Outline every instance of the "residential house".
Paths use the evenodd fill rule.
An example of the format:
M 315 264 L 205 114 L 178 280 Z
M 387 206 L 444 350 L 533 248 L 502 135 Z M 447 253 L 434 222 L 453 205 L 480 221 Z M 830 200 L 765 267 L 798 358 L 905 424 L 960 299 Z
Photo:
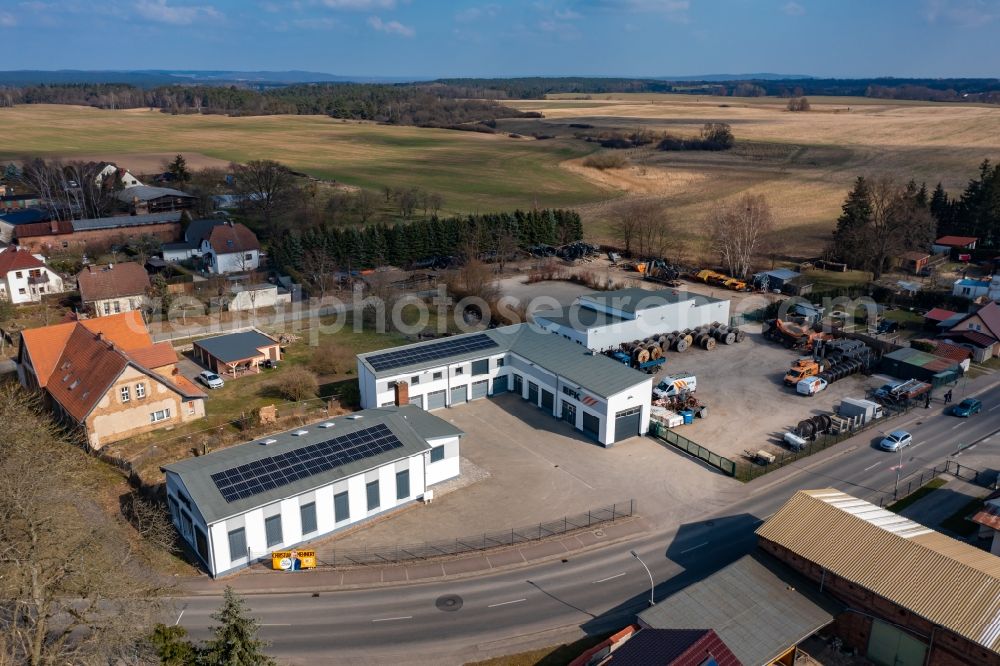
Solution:
M 991 284 L 991 280 L 987 279 L 962 278 L 954 281 L 952 295 L 968 299 L 973 301 L 988 295 Z
M 234 377 L 250 372 L 259 373 L 261 365 L 268 361 L 275 362 L 280 361 L 281 346 L 278 341 L 254 329 L 254 330 L 212 337 L 195 341 L 193 345 L 193 355 L 203 365 L 218 374 Z
M 120 174 L 120 178 L 123 188 L 128 188 L 140 186 L 144 184 L 127 170 L 112 163 L 107 163 L 97 175 L 94 183 L 100 186 L 109 178 L 117 178 Z
M 994 301 L 990 301 L 974 312 L 966 315 L 956 323 L 951 326 L 941 337 L 951 338 L 960 333 L 975 332 L 980 333 L 992 338 L 994 342 L 1000 341 L 1000 305 Z
M 983 506 L 968 519 L 980 526 L 979 537 L 989 541 L 989 550 L 993 555 L 1000 556 L 1000 491 L 995 491 L 985 499 Z
M 931 256 L 924 252 L 906 252 L 899 256 L 901 268 L 915 274 L 920 274 L 928 265 L 931 260 Z
M 932 251 L 936 254 L 947 252 L 953 250 L 974 250 L 979 239 L 975 237 L 957 236 L 947 235 L 939 238 L 932 243 Z
M 0 250 L 0 298 L 4 298 L 16 304 L 40 301 L 43 295 L 64 292 L 63 279 L 45 264 L 42 258 L 14 245 Z
M 90 265 L 83 269 L 77 276 L 78 286 L 85 309 L 95 316 L 103 316 L 142 309 L 148 302 L 147 294 L 150 288 L 150 280 L 148 274 L 143 266 L 134 262 L 96 266 Z
M 197 198 L 182 191 L 171 188 L 138 185 L 123 189 L 118 195 L 118 199 L 129 207 L 130 212 L 137 214 L 145 214 L 170 211 L 179 211 L 193 208 L 197 202 Z
M 110 443 L 153 430 L 180 425 L 204 417 L 205 394 L 177 371 L 177 354 L 169 342 L 153 343 L 139 312 L 134 311 L 115 315 L 24 330 L 17 361 L 18 378 L 24 387 L 43 391 L 51 408 L 63 421 L 81 428 L 90 447 L 97 450 Z
M 12 240 L 34 252 L 49 252 L 53 250 L 71 250 L 85 252 L 94 248 L 106 248 L 111 245 L 120 245 L 142 238 L 154 238 L 164 244 L 181 238 L 181 211 L 153 213 L 145 215 L 128 215 L 68 221 L 47 221 L 18 224 L 12 228 Z M 4 226 L 0 221 L 0 234 Z
M 191 222 L 185 231 L 183 242 L 164 244 L 163 249 L 163 258 L 168 261 L 182 261 L 188 259 L 198 259 L 199 267 L 207 272 L 216 274 L 253 272 L 260 267 L 260 244 L 254 233 L 244 225 L 223 219 L 203 219 Z

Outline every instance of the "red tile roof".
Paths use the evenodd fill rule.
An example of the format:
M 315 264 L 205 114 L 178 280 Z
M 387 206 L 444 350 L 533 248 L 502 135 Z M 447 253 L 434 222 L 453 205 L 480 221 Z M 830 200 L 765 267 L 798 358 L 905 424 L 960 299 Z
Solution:
M 960 363 L 966 360 L 971 359 L 972 353 L 969 349 L 945 342 L 938 342 L 933 353 L 936 356 L 943 357 Z
M 145 269 L 140 264 L 132 262 L 118 264 L 97 266 L 89 266 L 79 273 L 77 277 L 82 300 L 85 303 L 112 298 L 143 295 L 150 287 L 149 277 Z
M 719 666 L 744 666 L 712 629 L 659 629 L 643 628 L 616 649 L 603 663 L 609 666 L 699 666 L 712 656 Z
M 225 254 L 260 249 L 259 241 L 252 231 L 240 223 L 218 225 L 213 228 L 207 240 L 217 254 Z
M 945 338 L 963 340 L 977 346 L 985 349 L 998 342 L 996 339 L 984 333 L 968 330 L 962 330 L 958 331 L 952 331 L 941 335 Z
M 160 368 L 177 363 L 177 353 L 169 342 L 161 342 L 150 346 L 129 351 L 127 355 L 138 364 L 155 371 Z
M 941 308 L 933 308 L 923 316 L 927 320 L 939 322 L 944 321 L 956 315 L 955 312 Z
M 76 326 L 67 341 L 53 374 L 47 384 L 46 389 L 54 399 L 77 421 L 83 421 L 96 404 L 102 399 L 111 385 L 129 364 L 129 359 L 100 334 L 94 334 L 81 326 Z
M 25 250 L 19 249 L 15 246 L 11 246 L 0 254 L 0 276 L 5 276 L 12 271 L 33 269 L 45 267 L 44 263 Z
M 933 243 L 937 245 L 944 245 L 957 247 L 961 247 L 978 241 L 978 238 L 974 237 L 947 235 L 939 238 Z

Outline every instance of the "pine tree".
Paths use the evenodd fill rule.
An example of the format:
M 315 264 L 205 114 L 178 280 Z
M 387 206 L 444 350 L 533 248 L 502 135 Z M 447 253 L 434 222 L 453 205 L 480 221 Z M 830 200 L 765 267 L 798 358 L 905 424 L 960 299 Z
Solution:
M 197 646 L 187 639 L 187 632 L 185 628 L 180 626 L 170 626 L 160 623 L 155 626 L 152 635 L 148 638 L 156 652 L 162 666 L 189 666 L 199 663 L 199 650 Z
M 167 170 L 173 177 L 176 182 L 182 185 L 190 181 L 191 175 L 187 167 L 185 158 L 180 153 L 167 165 Z
M 852 189 L 848 194 L 842 208 L 842 213 L 838 219 L 836 229 L 833 235 L 833 252 L 839 260 L 857 267 L 864 262 L 864 254 L 861 250 L 863 242 L 863 233 L 865 229 L 871 222 L 871 207 L 869 187 L 864 177 L 858 177 Z
M 935 188 L 930 199 L 929 207 L 930 211 L 937 223 L 938 236 L 943 235 L 951 230 L 953 222 L 953 207 L 948 195 L 944 189 L 940 181 Z
M 203 655 L 199 663 L 208 666 L 273 666 L 277 663 L 262 652 L 267 643 L 257 638 L 259 624 L 257 620 L 248 616 L 244 600 L 235 594 L 232 588 L 227 586 L 225 590 L 223 604 L 219 611 L 211 616 L 220 624 L 214 630 L 214 638 L 205 644 Z

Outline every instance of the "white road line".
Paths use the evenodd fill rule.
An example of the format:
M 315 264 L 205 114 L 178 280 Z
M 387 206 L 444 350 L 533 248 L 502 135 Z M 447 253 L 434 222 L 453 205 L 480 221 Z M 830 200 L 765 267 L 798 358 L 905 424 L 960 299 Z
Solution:
M 488 605 L 488 608 L 492 608 L 497 607 L 513 604 L 524 602 L 527 600 L 523 598 L 521 599 L 514 600 Z
M 710 542 L 704 542 L 702 543 L 682 551 L 681 550 L 681 554 L 684 554 L 692 551 L 702 547 L 706 545 Z
M 186 608 L 181 610 L 176 621 L 174 626 L 180 625 L 179 624 L 184 613 L 186 609 Z
M 960 422 L 960 423 L 957 424 L 951 427 L 951 430 L 954 430 L 959 428 L 964 424 Z
M 626 572 L 622 572 L 596 581 L 593 581 L 593 583 L 602 583 L 614 579 L 621 577 L 626 575 Z
M 370 620 L 373 622 L 377 622 L 394 621 L 412 619 L 412 616 L 399 616 L 401 617 L 380 618 Z
M 285 623 L 263 623 L 258 626 L 267 627 L 283 627 L 292 626 L 291 624 Z
M 864 471 L 868 471 L 880 465 L 882 461 L 880 461 L 870 466 L 865 468 Z
M 1000 404 L 998 404 L 988 410 L 990 412 L 1000 409 Z

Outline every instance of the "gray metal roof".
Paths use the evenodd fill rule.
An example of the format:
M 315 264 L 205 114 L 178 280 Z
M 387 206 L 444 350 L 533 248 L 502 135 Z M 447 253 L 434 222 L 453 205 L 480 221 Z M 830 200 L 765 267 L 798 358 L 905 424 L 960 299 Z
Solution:
M 257 357 L 261 355 L 259 348 L 278 344 L 278 341 L 258 331 L 254 330 L 223 335 L 199 340 L 194 342 L 194 346 L 202 348 L 218 360 L 231 363 Z
M 707 303 L 717 303 L 723 299 L 714 298 L 676 289 L 658 289 L 654 291 L 637 287 L 630 287 L 626 289 L 618 289 L 614 291 L 597 291 L 580 296 L 581 299 L 586 299 L 602 305 L 633 314 L 639 311 L 687 301 L 694 301 L 698 305 L 703 305 Z
M 288 431 L 198 457 L 190 458 L 164 466 L 163 472 L 175 474 L 180 478 L 202 516 L 209 524 L 316 489 L 334 482 L 431 449 L 426 440 L 439 437 L 462 436 L 463 431 L 414 405 L 366 410 Z M 385 453 L 349 463 L 240 500 L 226 502 L 211 478 L 212 474 L 255 461 L 293 451 L 378 424 L 385 424 L 402 443 L 402 447 Z M 319 427 L 321 423 L 335 423 L 331 428 Z M 261 442 L 269 439 L 278 441 L 266 446 Z M 302 435 L 292 434 L 301 430 L 307 433 Z
M 639 614 L 640 621 L 653 628 L 666 629 L 713 629 L 743 664 L 749 666 L 766 665 L 786 650 L 830 623 L 842 609 L 840 605 L 818 593 L 814 584 L 766 554 L 759 553 L 745 556 L 705 579 L 691 585 Z
M 762 276 L 766 276 L 778 279 L 784 281 L 790 280 L 801 276 L 801 273 L 785 268 L 783 268 L 760 272 L 753 277 Z
M 585 331 L 592 328 L 619 323 L 627 320 L 619 316 L 598 311 L 577 304 L 573 304 L 567 308 L 558 310 L 549 310 L 536 312 L 532 315 L 536 320 L 541 319 L 563 326 L 569 327 L 579 331 Z
M 357 355 L 377 378 L 405 375 L 451 364 L 487 358 L 508 352 L 516 354 L 544 369 L 598 396 L 609 397 L 650 380 L 649 376 L 600 354 L 592 353 L 581 345 L 566 340 L 560 336 L 546 332 L 535 325 L 525 323 L 488 330 L 483 332 L 498 343 L 498 347 L 458 354 L 453 356 L 376 372 L 364 359 L 385 351 Z M 396 349 L 414 348 L 441 341 L 441 339 L 404 346 Z M 470 333 L 455 338 L 478 334 Z
M 170 211 L 172 212 L 155 213 L 139 215 L 123 216 L 77 220 L 71 222 L 74 231 L 91 230 L 126 227 L 168 222 L 178 222 L 183 214 L 179 211 Z
M 130 203 L 137 199 L 140 201 L 149 201 L 164 197 L 171 197 L 194 198 L 192 195 L 172 188 L 138 185 L 121 190 L 118 195 L 118 199 L 123 202 Z

